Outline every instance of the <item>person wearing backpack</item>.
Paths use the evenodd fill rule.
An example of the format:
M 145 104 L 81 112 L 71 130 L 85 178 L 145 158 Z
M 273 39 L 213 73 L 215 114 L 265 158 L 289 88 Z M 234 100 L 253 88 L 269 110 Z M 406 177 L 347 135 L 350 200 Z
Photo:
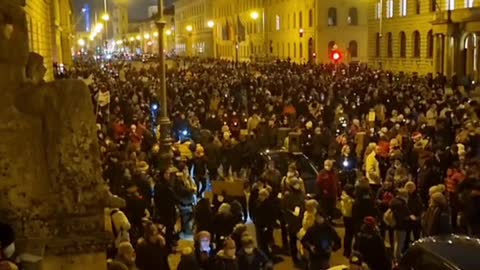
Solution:
M 417 218 L 411 214 L 407 203 L 408 199 L 408 191 L 404 188 L 400 188 L 397 192 L 397 196 L 393 199 L 390 205 L 390 209 L 385 213 L 384 219 L 388 222 L 388 218 L 390 211 L 393 216 L 393 224 L 395 241 L 394 250 L 394 257 L 396 260 L 400 259 L 401 255 L 405 250 L 405 240 L 407 231 L 412 221 L 416 221 Z

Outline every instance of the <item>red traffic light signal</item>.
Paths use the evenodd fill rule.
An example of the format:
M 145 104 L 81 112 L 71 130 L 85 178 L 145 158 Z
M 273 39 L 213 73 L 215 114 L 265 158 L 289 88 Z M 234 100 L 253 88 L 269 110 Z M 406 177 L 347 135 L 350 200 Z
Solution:
M 333 50 L 330 55 L 330 59 L 334 61 L 335 62 L 339 62 L 342 58 L 343 57 L 341 52 L 337 50 Z

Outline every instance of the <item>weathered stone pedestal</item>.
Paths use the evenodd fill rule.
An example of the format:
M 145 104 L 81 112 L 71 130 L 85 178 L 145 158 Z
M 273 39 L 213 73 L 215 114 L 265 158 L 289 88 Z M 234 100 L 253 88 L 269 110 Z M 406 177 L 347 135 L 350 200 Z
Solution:
M 105 250 L 108 240 L 104 230 L 104 208 L 109 198 L 102 179 L 95 123 L 89 90 L 83 82 L 72 80 L 44 83 L 39 80 L 44 74 L 43 60 L 39 55 L 28 55 L 28 44 L 27 27 L 22 0 L 6 0 L 0 3 L 0 221 L 11 224 L 14 228 L 17 238 L 17 250 L 19 254 L 25 252 L 42 258 L 39 262 L 27 265 L 27 269 L 54 270 L 106 270 Z

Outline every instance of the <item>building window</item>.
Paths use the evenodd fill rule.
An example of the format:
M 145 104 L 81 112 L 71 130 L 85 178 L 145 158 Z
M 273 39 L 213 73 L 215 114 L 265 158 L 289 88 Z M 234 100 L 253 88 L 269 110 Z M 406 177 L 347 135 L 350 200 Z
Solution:
M 287 29 L 290 29 L 290 14 L 288 14 L 287 17 Z
M 351 57 L 354 58 L 358 57 L 358 45 L 356 41 L 350 41 L 349 46 L 349 52 Z
M 299 56 L 301 60 L 303 57 L 303 44 L 301 41 L 299 44 Z
M 406 36 L 405 32 L 401 31 L 399 35 L 399 54 L 401 58 L 405 58 L 406 56 Z
M 328 26 L 336 26 L 337 24 L 337 9 L 332 7 L 333 8 L 329 8 L 328 13 Z
M 302 12 L 299 12 L 299 28 L 303 28 L 303 19 Z
M 281 21 L 280 20 L 280 16 L 278 15 L 275 16 L 276 22 L 276 30 L 279 31 L 280 29 L 280 25 Z
M 412 36 L 413 40 L 413 57 L 416 58 L 420 58 L 421 52 L 421 37 L 419 31 L 414 31 Z
M 309 10 L 308 25 L 309 27 L 313 27 L 313 10 L 311 9 Z
M 446 0 L 446 10 L 454 10 L 455 8 L 455 0 Z
M 465 8 L 472 8 L 474 4 L 474 0 L 465 0 Z
M 288 57 L 289 59 L 291 55 L 291 50 L 290 43 L 287 43 L 287 47 Z
M 430 10 L 431 12 L 435 12 L 437 9 L 437 0 L 429 0 L 431 1 L 430 4 Z
M 296 15 L 297 14 L 293 13 L 293 29 L 297 28 L 296 27 Z
M 336 45 L 336 42 L 334 41 L 330 41 L 328 44 L 328 54 L 330 55 L 332 51 Z
M 349 10 L 349 15 L 347 19 L 348 24 L 351 25 L 358 25 L 358 13 L 357 8 L 353 7 L 352 6 Z
M 380 48 L 381 38 L 380 33 L 376 33 L 376 37 L 375 50 L 375 55 L 376 57 L 380 57 Z
M 387 57 L 393 57 L 393 46 L 392 33 L 390 32 L 388 33 L 387 34 Z
M 394 10 L 393 0 L 387 0 L 387 18 L 392 18 L 394 13 L 393 8 Z
M 293 43 L 293 58 L 296 58 L 296 43 Z
M 434 39 L 433 32 L 434 31 L 430 30 L 427 35 L 427 58 L 433 58 L 434 46 Z
M 415 7 L 416 13 L 417 15 L 421 13 L 421 4 L 420 0 L 416 0 Z
M 407 0 L 400 0 L 399 3 L 400 4 L 399 8 L 400 12 L 400 16 L 406 16 L 407 14 Z
M 383 5 L 383 1 L 381 0 L 377 2 L 375 13 L 375 17 L 376 19 L 380 19 L 383 15 L 382 9 Z

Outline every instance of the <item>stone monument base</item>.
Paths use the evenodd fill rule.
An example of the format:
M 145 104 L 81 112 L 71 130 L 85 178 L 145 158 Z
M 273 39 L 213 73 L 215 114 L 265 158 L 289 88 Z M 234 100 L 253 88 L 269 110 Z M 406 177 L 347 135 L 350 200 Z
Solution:
M 41 261 L 39 270 L 103 270 L 107 270 L 107 260 L 105 252 L 93 253 L 73 255 L 54 256 L 46 257 Z

